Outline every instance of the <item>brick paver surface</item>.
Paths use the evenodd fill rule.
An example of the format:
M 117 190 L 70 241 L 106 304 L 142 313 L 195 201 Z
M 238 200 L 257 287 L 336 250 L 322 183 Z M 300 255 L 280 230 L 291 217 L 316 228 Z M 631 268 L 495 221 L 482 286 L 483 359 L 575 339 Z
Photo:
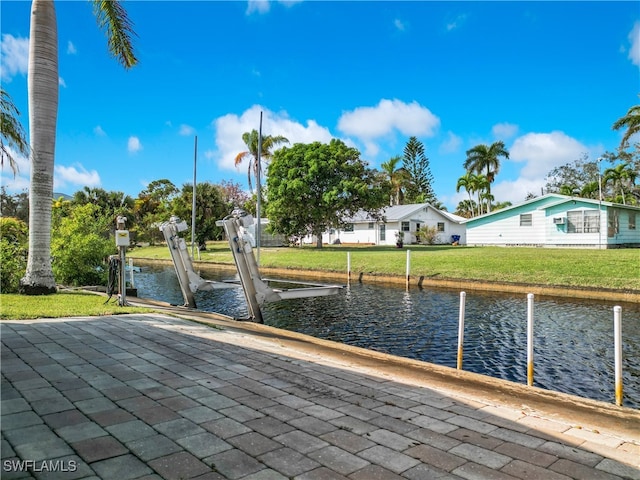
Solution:
M 340 479 L 363 480 L 406 479 L 596 479 L 640 479 L 640 421 L 636 435 L 619 436 L 508 407 L 374 374 L 376 368 L 358 369 L 346 359 L 342 364 L 292 350 L 242 328 L 215 328 L 159 314 L 29 321 L 1 322 L 2 424 L 2 478 L 101 478 L 119 480 L 141 478 L 192 479 Z

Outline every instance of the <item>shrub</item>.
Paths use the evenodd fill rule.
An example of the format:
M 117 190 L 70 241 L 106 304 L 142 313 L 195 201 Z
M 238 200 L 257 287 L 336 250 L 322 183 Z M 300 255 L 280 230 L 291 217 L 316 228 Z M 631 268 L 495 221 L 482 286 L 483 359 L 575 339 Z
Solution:
M 27 262 L 28 228 L 24 222 L 15 218 L 7 217 L 0 217 L 0 293 L 14 293 L 18 292 L 19 286 L 19 280 L 25 276 Z

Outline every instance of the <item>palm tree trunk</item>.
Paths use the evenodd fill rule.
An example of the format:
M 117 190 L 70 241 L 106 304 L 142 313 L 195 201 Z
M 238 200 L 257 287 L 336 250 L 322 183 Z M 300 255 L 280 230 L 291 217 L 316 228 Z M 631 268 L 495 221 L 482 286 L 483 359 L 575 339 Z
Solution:
M 21 281 L 20 292 L 27 294 L 47 294 L 56 292 L 56 286 L 52 270 L 50 248 L 55 140 L 58 102 L 58 45 L 56 17 L 53 0 L 33 0 L 31 14 L 30 46 L 28 71 L 29 123 L 31 151 L 31 173 L 29 195 L 29 249 L 26 274 Z

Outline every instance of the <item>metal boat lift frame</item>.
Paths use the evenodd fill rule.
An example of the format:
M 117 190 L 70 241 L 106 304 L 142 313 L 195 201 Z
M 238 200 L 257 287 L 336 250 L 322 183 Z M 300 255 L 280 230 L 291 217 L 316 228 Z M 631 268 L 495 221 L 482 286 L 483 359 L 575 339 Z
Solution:
M 344 287 L 336 285 L 315 284 L 306 282 L 295 282 L 287 280 L 276 280 L 280 283 L 292 283 L 310 285 L 305 288 L 279 289 L 273 288 L 266 283 L 268 280 L 261 277 L 253 249 L 254 241 L 247 229 L 253 222 L 253 217 L 242 211 L 234 211 L 231 215 L 215 223 L 224 228 L 240 279 L 240 284 L 234 283 L 208 281 L 201 278 L 193 269 L 193 263 L 185 242 L 178 234 L 187 229 L 186 223 L 175 217 L 171 217 L 170 221 L 163 223 L 160 227 L 169 248 L 185 302 L 184 307 L 197 309 L 194 294 L 198 290 L 242 287 L 248 308 L 248 320 L 260 323 L 264 323 L 261 308 L 264 304 L 282 300 L 332 295 L 337 293 Z

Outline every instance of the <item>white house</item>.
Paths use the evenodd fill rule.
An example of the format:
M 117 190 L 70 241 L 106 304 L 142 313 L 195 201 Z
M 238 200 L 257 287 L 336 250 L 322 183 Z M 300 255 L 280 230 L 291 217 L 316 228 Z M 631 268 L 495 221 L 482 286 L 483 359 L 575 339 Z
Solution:
M 327 244 L 338 243 L 354 243 L 382 245 L 395 245 L 397 232 L 403 232 L 404 244 L 417 243 L 416 236 L 417 230 L 425 226 L 435 227 L 438 233 L 435 243 L 444 244 L 451 244 L 456 237 L 459 244 L 464 244 L 466 240 L 466 229 L 464 223 L 465 218 L 437 209 L 427 203 L 386 207 L 382 212 L 381 220 L 376 220 L 364 212 L 360 212 L 352 218 L 346 220 L 346 226 L 341 229 L 333 229 L 323 234 L 322 242 Z M 306 242 L 312 242 L 309 237 Z
M 589 248 L 613 248 L 627 246 L 640 247 L 640 231 L 637 227 L 637 222 L 640 218 L 640 207 L 612 203 L 608 202 L 556 194 L 547 194 L 519 204 L 470 219 L 465 219 L 466 229 L 466 240 L 468 245 L 529 246 Z

